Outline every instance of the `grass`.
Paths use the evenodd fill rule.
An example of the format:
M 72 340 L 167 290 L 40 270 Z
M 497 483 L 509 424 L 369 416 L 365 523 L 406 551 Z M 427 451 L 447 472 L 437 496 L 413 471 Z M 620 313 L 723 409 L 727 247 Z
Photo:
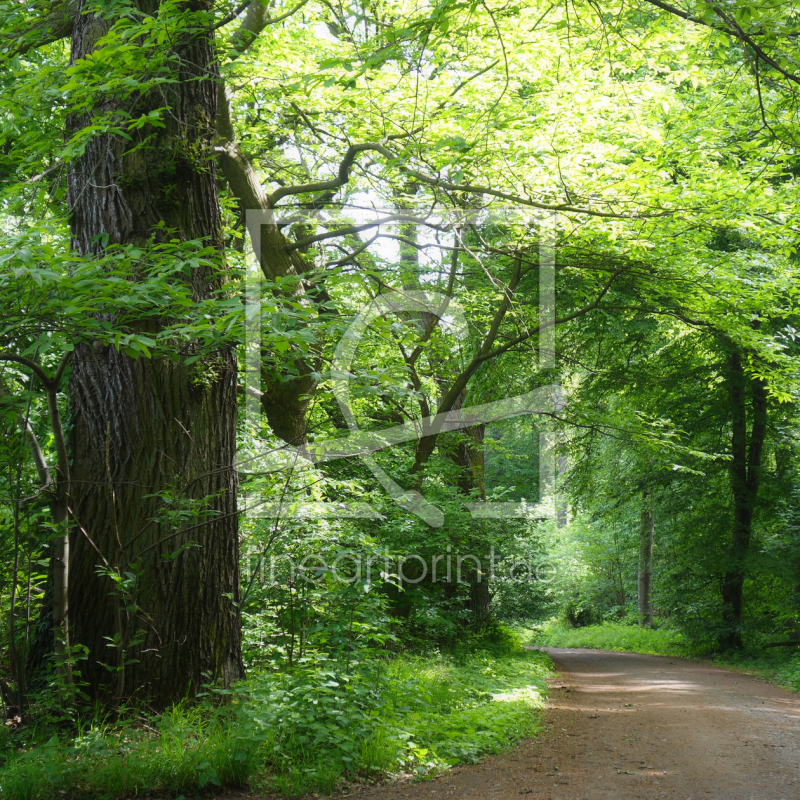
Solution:
M 242 747 L 231 726 L 227 726 L 203 709 L 178 706 L 161 717 L 156 735 L 141 728 L 90 726 L 78 736 L 70 739 L 51 737 L 46 743 L 13 755 L 0 772 L 0 793 L 4 798 L 26 800 L 36 798 L 119 797 L 140 794 L 157 787 L 178 793 L 224 781 L 235 785 L 245 781 L 250 766 L 247 749 Z
M 727 653 L 716 655 L 711 659 L 716 663 L 746 673 L 760 676 L 792 692 L 800 693 L 800 655 L 796 648 L 776 649 L 758 652 L 750 650 L 739 653 Z
M 292 795 L 313 791 L 327 793 L 347 779 L 386 777 L 397 773 L 424 778 L 457 763 L 471 762 L 504 749 L 537 730 L 551 664 L 547 656 L 514 646 L 501 652 L 481 650 L 447 656 L 407 657 L 345 665 L 318 659 L 290 673 L 263 673 L 240 685 L 221 707 L 208 700 L 198 705 L 182 704 L 146 725 L 89 725 L 75 737 L 55 736 L 37 746 L 19 750 L 10 732 L 0 732 L 5 763 L 0 770 L 0 795 L 9 800 L 128 797 L 162 790 L 177 795 L 221 785 L 240 786 Z
M 677 631 L 669 629 L 646 629 L 618 623 L 609 623 L 578 628 L 572 628 L 563 623 L 550 622 L 532 631 L 532 642 L 538 645 L 569 648 L 587 648 L 679 657 L 701 658 L 723 666 L 763 677 L 791 691 L 800 693 L 800 652 L 795 648 L 760 649 L 757 644 L 739 652 L 712 653 L 705 649 L 694 647 Z
M 569 648 L 585 648 L 670 656 L 688 656 L 693 654 L 690 646 L 679 632 L 668 629 L 649 629 L 617 623 L 610 623 L 574 628 L 564 623 L 550 622 L 539 628 L 534 630 L 534 643 L 547 646 Z
M 540 710 L 545 698 L 544 680 L 550 668 L 550 662 L 541 658 L 542 654 L 522 651 L 518 654 L 499 657 L 486 653 L 480 653 L 460 661 L 444 659 L 425 659 L 397 661 L 392 666 L 391 687 L 405 687 L 393 699 L 394 706 L 401 712 L 397 717 L 400 729 L 409 734 L 416 747 L 428 751 L 425 757 L 442 765 L 476 761 L 484 756 L 501 751 L 537 730 Z M 402 713 L 410 695 L 417 691 L 413 707 Z

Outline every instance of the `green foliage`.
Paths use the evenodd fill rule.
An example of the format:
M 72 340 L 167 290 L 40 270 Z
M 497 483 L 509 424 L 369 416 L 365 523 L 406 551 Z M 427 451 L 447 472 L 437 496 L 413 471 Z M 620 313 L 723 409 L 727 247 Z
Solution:
M 291 794 L 331 790 L 342 779 L 402 772 L 421 777 L 459 763 L 470 762 L 506 748 L 537 730 L 550 662 L 543 654 L 524 652 L 506 635 L 483 650 L 422 658 L 379 659 L 347 666 L 342 661 L 308 660 L 290 672 L 264 672 L 237 686 L 233 693 L 216 692 L 229 702 L 217 707 L 209 700 L 199 706 L 181 704 L 157 719 L 118 725 L 93 723 L 75 737 L 53 737 L 33 748 L 15 752 L 14 734 L 5 732 L 2 744 L 6 762 L 0 773 L 0 789 L 9 800 L 56 799 L 66 793 L 73 797 L 112 797 L 161 789 L 175 794 L 215 785 L 241 786 L 248 782 L 253 788 Z
M 562 623 L 550 622 L 534 630 L 532 640 L 537 645 L 562 648 L 584 648 L 661 655 L 686 656 L 692 653 L 691 648 L 679 631 L 667 628 L 651 629 L 617 623 L 608 622 L 601 625 L 592 625 L 576 628 L 570 627 Z
M 694 25 L 645 3 L 440 3 L 270 4 L 271 24 L 246 42 L 226 3 L 200 10 L 167 0 L 148 13 L 127 0 L 92 0 L 82 10 L 99 18 L 89 56 L 71 60 L 66 42 L 50 40 L 49 3 L 0 0 L 0 244 L 0 351 L 52 370 L 62 356 L 113 347 L 126 358 L 181 361 L 189 393 L 213 372 L 214 352 L 243 342 L 245 202 L 223 168 L 219 170 L 226 244 L 176 240 L 156 219 L 153 231 L 98 231 L 96 255 L 80 256 L 71 250 L 67 180 L 90 142 L 111 135 L 134 161 L 157 149 L 167 166 L 147 176 L 155 194 L 171 190 L 178 162 L 205 169 L 229 143 L 264 193 L 281 191 L 277 254 L 293 253 L 292 269 L 263 283 L 261 304 L 246 307 L 261 329 L 260 370 L 267 396 L 301 378 L 298 427 L 309 431 L 309 451 L 353 427 L 376 431 L 429 416 L 493 329 L 496 335 L 461 388 L 458 409 L 510 396 L 558 381 L 569 401 L 547 424 L 520 418 L 438 438 L 433 456 L 418 469 L 419 439 L 374 454 L 370 471 L 357 457 L 313 466 L 296 457 L 262 420 L 240 420 L 242 492 L 279 510 L 241 521 L 244 555 L 241 603 L 247 683 L 228 689 L 209 686 L 202 703 L 129 724 L 94 724 L 70 739 L 81 706 L 50 673 L 40 676 L 45 688 L 26 687 L 25 661 L 50 634 L 47 592 L 52 527 L 19 423 L 29 423 L 52 464 L 52 439 L 41 392 L 23 364 L 4 365 L 0 382 L 0 618 L 2 687 L 27 695 L 41 726 L 3 733 L 8 760 L 0 784 L 7 797 L 122 794 L 157 788 L 175 792 L 249 780 L 261 788 L 292 793 L 331 789 L 344 777 L 402 772 L 421 775 L 492 752 L 534 728 L 546 659 L 519 651 L 498 622 L 560 618 L 538 635 L 550 644 L 686 654 L 714 649 L 735 627 L 750 648 L 800 630 L 800 453 L 798 449 L 798 102 L 791 71 L 798 62 L 797 10 L 780 3 L 693 4 Z M 732 552 L 733 450 L 730 354 L 740 353 L 748 381 L 765 381 L 769 397 L 761 481 L 746 553 Z M 176 44 L 204 36 L 213 25 L 231 131 L 206 131 L 207 150 L 186 147 L 171 107 L 187 66 Z M 452 294 L 442 322 L 425 331 L 430 314 L 390 313 L 371 321 L 351 365 L 352 420 L 335 403 L 334 348 L 363 309 L 376 300 L 422 289 Z M 484 606 L 474 597 L 480 570 L 469 565 L 461 582 L 414 582 L 412 553 L 426 559 L 449 552 L 551 564 L 547 581 L 494 580 Z M 545 429 L 563 433 L 557 521 L 475 519 L 465 503 L 484 499 L 541 501 L 536 438 Z M 557 372 L 538 361 L 543 239 L 534 210 L 555 211 Z M 655 514 L 655 632 L 620 623 L 636 617 L 639 524 L 645 507 Z M 203 528 L 204 502 L 160 485 L 158 512 L 133 527 Z M 408 556 L 405 580 L 393 566 L 342 583 L 328 566 L 341 557 Z M 112 559 L 102 569 L 128 615 L 138 613 L 139 565 Z M 442 525 L 432 528 L 385 497 L 389 480 L 437 507 Z M 376 516 L 355 521 L 292 513 L 303 505 L 368 501 Z M 109 652 L 88 655 L 121 672 L 141 634 L 137 627 L 105 638 Z M 398 221 L 354 233 L 370 208 L 388 205 L 432 224 L 426 228 Z M 744 619 L 726 619 L 719 588 L 736 571 L 744 577 Z M 263 557 L 327 563 L 300 576 L 284 570 L 264 581 Z M 790 654 L 775 654 L 774 674 L 794 686 L 798 668 Z M 123 199 L 131 176 L 99 163 Z M 203 544 L 201 534 L 163 558 L 174 563 Z M 774 59 L 753 58 L 741 36 L 751 34 Z M 343 164 L 347 146 L 374 143 Z M 755 405 L 749 400 L 743 416 L 752 431 Z M 331 176 L 347 173 L 347 183 L 331 188 Z M 69 367 L 61 387 L 70 408 Z M 258 443 L 277 457 L 259 460 Z
M 715 663 L 751 674 L 759 675 L 793 692 L 800 693 L 800 652 L 795 648 L 775 648 L 767 650 L 750 649 L 739 653 L 729 653 L 717 655 L 713 659 Z
M 96 724 L 89 726 L 74 739 L 53 737 L 38 747 L 18 753 L 6 753 L 7 761 L 0 773 L 0 790 L 8 798 L 57 798 L 67 793 L 74 797 L 111 797 L 144 792 L 157 787 L 176 793 L 223 782 L 239 785 L 249 774 L 249 752 L 236 735 L 226 713 L 180 705 L 161 717 L 155 734 L 149 725 L 141 724 L 133 727 Z M 13 746 L 13 741 L 6 741 L 6 746 Z

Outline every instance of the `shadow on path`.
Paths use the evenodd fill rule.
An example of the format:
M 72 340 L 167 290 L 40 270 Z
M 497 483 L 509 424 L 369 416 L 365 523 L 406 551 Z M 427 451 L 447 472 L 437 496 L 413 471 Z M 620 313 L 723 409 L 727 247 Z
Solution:
M 800 800 L 800 698 L 762 680 L 703 663 L 681 659 L 591 650 L 543 648 L 552 656 L 561 677 L 553 683 L 544 731 L 537 739 L 525 741 L 515 750 L 473 766 L 459 767 L 439 779 L 419 784 L 397 783 L 351 791 L 347 796 L 375 800 L 521 800 L 767 800 Z

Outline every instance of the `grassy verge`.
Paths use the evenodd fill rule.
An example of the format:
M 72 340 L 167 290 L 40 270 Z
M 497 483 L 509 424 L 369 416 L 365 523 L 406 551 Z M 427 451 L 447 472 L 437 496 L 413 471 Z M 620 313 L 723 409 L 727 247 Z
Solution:
M 679 632 L 665 629 L 647 629 L 615 623 L 573 628 L 561 623 L 549 623 L 533 631 L 533 643 L 546 646 L 569 648 L 584 648 L 672 656 L 692 656 L 692 651 Z
M 538 645 L 569 648 L 591 648 L 667 656 L 701 658 L 720 665 L 763 677 L 791 691 L 800 693 L 800 655 L 795 648 L 777 648 L 766 650 L 755 647 L 743 651 L 712 654 L 705 650 L 692 647 L 678 631 L 664 629 L 646 629 L 615 623 L 574 628 L 561 624 L 549 623 L 531 632 L 531 642 Z
M 162 790 L 178 795 L 220 785 L 241 786 L 293 795 L 311 791 L 329 792 L 344 780 L 404 773 L 423 777 L 458 763 L 474 761 L 508 747 L 537 730 L 551 661 L 544 655 L 513 648 L 502 653 L 480 651 L 448 657 L 410 658 L 344 664 L 317 660 L 291 672 L 258 675 L 236 688 L 224 705 L 205 704 L 178 707 L 156 719 L 116 726 L 89 725 L 77 736 L 54 736 L 35 747 L 20 748 L 14 734 L 0 732 L 5 762 L 0 771 L 0 795 L 9 800 L 128 797 Z

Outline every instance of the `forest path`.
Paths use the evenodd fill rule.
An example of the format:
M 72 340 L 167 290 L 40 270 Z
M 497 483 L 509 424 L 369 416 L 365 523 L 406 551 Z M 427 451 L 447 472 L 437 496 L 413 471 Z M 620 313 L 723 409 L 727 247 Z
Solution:
M 373 800 L 572 800 L 798 800 L 800 796 L 800 699 L 765 681 L 708 664 L 683 659 L 589 650 L 546 648 L 562 677 L 554 682 L 546 717 L 546 730 L 534 740 L 526 740 L 517 749 L 473 766 L 458 767 L 436 780 L 419 784 L 396 783 L 349 792 L 347 796 Z

